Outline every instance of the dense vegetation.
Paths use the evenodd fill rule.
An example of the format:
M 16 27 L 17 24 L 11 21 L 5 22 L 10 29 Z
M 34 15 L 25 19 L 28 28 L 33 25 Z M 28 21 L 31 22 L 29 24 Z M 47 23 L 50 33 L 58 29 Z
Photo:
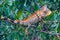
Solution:
M 59 40 L 59 39 L 56 34 L 55 36 L 55 33 L 60 33 L 60 0 L 0 0 L 0 40 L 30 40 L 35 37 L 37 39 L 50 40 Z M 24 19 L 35 11 L 40 9 L 42 5 L 43 6 L 45 3 L 52 12 L 52 14 L 42 20 L 46 21 L 47 21 L 47 22 L 43 24 L 39 24 L 38 26 L 36 25 L 35 24 L 36 28 L 31 27 L 29 30 L 29 34 L 27 37 L 25 34 L 25 29 L 28 27 L 20 26 L 20 25 L 7 22 L 8 21 L 1 20 L 1 15 L 3 15 L 3 14 L 7 17 L 13 20 L 17 19 L 20 20 Z M 45 33 L 43 32 L 37 32 L 34 30 L 42 30 L 42 27 L 41 29 L 42 25 L 43 27 L 47 27 L 49 30 L 46 31 L 53 32 L 52 34 Z M 48 22 L 49 21 L 51 22 Z M 58 34 L 58 36 L 59 36 L 59 35 Z

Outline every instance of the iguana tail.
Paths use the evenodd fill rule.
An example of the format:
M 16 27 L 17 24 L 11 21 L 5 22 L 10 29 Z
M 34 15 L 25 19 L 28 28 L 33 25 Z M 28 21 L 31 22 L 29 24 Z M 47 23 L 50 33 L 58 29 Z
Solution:
M 1 18 L 1 20 L 8 21 L 10 23 L 14 23 L 14 20 L 10 20 L 12 19 L 6 17 L 2 15 Z

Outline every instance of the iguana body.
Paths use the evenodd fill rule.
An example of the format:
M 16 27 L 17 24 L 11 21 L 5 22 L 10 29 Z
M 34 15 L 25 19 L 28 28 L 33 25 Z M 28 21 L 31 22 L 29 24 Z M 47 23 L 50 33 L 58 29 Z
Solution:
M 41 9 L 42 10 L 38 10 L 36 11 L 25 19 L 21 20 L 15 20 L 14 23 L 20 22 L 19 23 L 19 24 L 27 26 L 31 25 L 40 21 L 41 19 L 42 18 L 43 18 L 50 15 L 51 13 L 51 12 L 47 7 L 45 4 Z

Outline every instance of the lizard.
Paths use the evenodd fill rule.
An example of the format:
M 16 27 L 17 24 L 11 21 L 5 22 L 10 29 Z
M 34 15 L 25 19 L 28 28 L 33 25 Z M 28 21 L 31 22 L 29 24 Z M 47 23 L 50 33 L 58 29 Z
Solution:
M 19 23 L 19 25 L 21 25 L 28 26 L 25 31 L 26 31 L 27 34 L 29 28 L 30 28 L 32 24 L 39 22 L 41 19 L 46 17 L 50 15 L 51 13 L 51 9 L 50 11 L 47 7 L 47 5 L 45 5 L 41 7 L 41 9 L 36 11 L 27 17 L 25 18 L 27 19 L 20 20 L 16 20 L 12 21 L 10 18 L 6 18 L 3 16 L 1 16 L 1 19 L 4 19 L 10 21 L 8 22 L 12 22 L 16 24 Z

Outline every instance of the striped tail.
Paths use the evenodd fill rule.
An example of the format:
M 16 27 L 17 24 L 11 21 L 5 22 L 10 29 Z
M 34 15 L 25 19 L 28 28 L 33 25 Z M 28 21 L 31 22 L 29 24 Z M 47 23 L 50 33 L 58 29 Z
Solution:
M 12 19 L 6 17 L 2 15 L 1 18 L 1 20 L 5 20 L 9 22 L 10 23 L 14 23 L 14 20 L 10 20 Z
M 1 18 L 1 20 L 5 20 L 9 22 L 9 23 L 20 24 L 20 20 L 13 20 L 2 15 Z

